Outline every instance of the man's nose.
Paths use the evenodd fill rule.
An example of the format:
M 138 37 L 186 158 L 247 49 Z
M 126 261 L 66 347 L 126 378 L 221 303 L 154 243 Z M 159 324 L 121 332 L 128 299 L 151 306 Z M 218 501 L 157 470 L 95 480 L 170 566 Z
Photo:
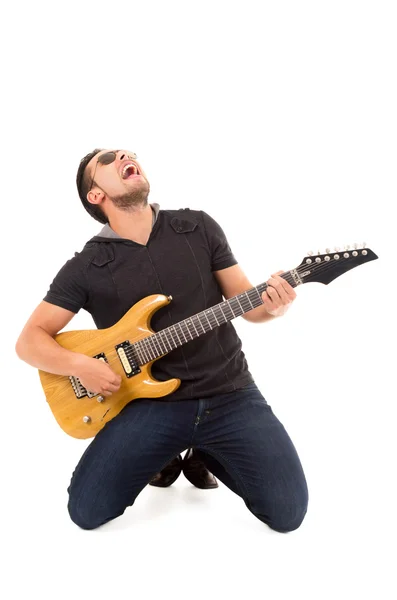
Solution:
M 116 153 L 118 160 L 122 161 L 127 159 L 134 160 L 138 157 L 137 156 L 134 152 L 130 153 L 126 153 L 125 151 L 119 151 Z

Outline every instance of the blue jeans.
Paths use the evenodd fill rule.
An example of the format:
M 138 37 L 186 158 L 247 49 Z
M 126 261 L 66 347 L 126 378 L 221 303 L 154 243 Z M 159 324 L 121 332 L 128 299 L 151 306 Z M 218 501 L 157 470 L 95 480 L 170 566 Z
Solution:
M 160 472 L 173 458 L 189 447 L 194 447 L 209 470 L 231 490 L 243 499 L 248 509 L 260 520 L 276 531 L 287 532 L 299 528 L 307 511 L 308 493 L 305 476 L 295 448 L 284 427 L 274 414 L 254 382 L 241 389 L 203 399 L 172 401 L 149 399 L 134 400 L 102 429 L 87 448 L 76 468 L 70 485 L 68 509 L 72 520 L 83 529 L 93 529 L 123 514 L 156 473 Z

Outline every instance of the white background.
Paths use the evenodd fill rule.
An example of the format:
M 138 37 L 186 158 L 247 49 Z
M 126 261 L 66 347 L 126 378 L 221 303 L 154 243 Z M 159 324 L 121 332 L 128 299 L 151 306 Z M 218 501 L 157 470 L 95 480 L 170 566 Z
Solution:
M 177 2 L 131 2 L 83 2 L 72 9 L 68 3 L 20 2 L 3 8 L 1 21 L 2 91 L 1 97 L 2 303 L 2 517 L 1 533 L 4 598 L 235 598 L 310 599 L 395 598 L 396 489 L 395 398 L 395 298 L 396 106 L 396 3 L 383 1 Z M 80 158 L 96 147 L 135 150 L 152 186 L 149 201 L 166 208 L 204 209 L 222 224 L 237 259 L 254 285 L 263 282 L 276 270 L 296 268 L 308 251 L 365 241 L 380 259 L 348 272 L 327 286 L 314 283 L 297 288 L 298 298 L 286 316 L 269 324 L 254 325 L 239 319 L 234 321 L 256 382 L 295 443 L 309 483 L 309 511 L 300 529 L 288 534 L 275 533 L 249 513 L 242 501 L 223 486 L 207 492 L 193 488 L 182 476 L 170 489 L 146 488 L 123 517 L 93 532 L 82 531 L 68 519 L 66 490 L 72 472 L 87 443 L 64 435 L 47 407 L 36 370 L 17 359 L 14 346 L 21 329 L 61 266 L 102 227 L 83 210 L 75 189 L 75 175 Z M 66 329 L 94 328 L 91 316 L 80 312 Z

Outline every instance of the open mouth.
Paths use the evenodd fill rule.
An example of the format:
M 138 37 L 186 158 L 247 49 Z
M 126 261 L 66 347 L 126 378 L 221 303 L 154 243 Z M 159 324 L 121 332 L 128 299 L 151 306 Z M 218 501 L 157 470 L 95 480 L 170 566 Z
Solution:
M 140 174 L 138 169 L 136 165 L 133 163 L 127 163 L 123 168 L 121 172 L 121 176 L 123 180 L 129 179 Z

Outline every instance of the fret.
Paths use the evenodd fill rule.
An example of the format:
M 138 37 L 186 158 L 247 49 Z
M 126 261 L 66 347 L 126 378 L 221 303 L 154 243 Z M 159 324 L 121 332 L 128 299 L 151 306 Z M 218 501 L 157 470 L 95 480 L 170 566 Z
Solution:
M 156 334 L 156 337 L 158 341 L 158 347 L 162 354 L 167 354 L 169 351 L 167 343 L 166 344 L 167 340 L 165 336 L 164 331 L 161 331 Z
M 160 341 L 160 337 L 156 335 L 155 336 L 155 341 L 154 339 L 155 344 L 156 352 L 157 357 L 160 357 L 164 353 L 161 346 Z
M 214 308 L 211 309 L 211 310 L 215 318 L 217 325 L 219 326 L 220 324 L 217 319 Z
M 167 347 L 167 343 L 170 348 L 171 351 L 172 349 L 172 347 L 171 347 L 167 338 L 164 333 L 164 331 L 161 332 L 161 333 L 163 336 L 162 340 L 163 340 L 165 347 Z M 168 350 L 167 351 L 168 353 Z
M 267 289 L 268 285 L 265 283 L 258 285 L 257 288 L 262 294 Z
M 145 353 L 147 356 L 149 360 L 150 363 L 151 358 L 150 353 L 148 349 L 147 345 L 144 341 L 142 344 L 144 348 L 145 352 Z
M 197 335 L 198 338 L 200 334 L 198 332 L 195 326 L 192 318 L 190 318 L 191 323 L 192 323 Z
M 237 296 L 235 297 L 238 303 L 239 304 L 241 309 L 242 309 L 243 313 L 245 312 L 239 300 L 239 297 Z
M 161 347 L 161 343 L 165 349 L 165 354 L 166 353 L 168 353 L 168 351 L 164 343 L 161 338 L 161 335 L 157 334 L 156 335 L 160 336 L 158 337 L 159 341 L 160 349 Z M 163 354 L 164 352 L 164 351 L 162 352 Z
M 152 347 L 152 342 L 150 338 L 146 338 L 146 347 L 147 347 L 150 358 L 152 361 L 155 357 L 156 359 L 156 353 Z
M 245 294 L 248 299 L 250 305 L 253 310 L 254 306 L 253 306 L 247 292 L 245 292 Z
M 146 358 L 144 354 L 143 349 L 141 346 L 140 342 L 139 341 L 135 343 L 135 346 L 141 354 L 144 362 L 146 359 Z
M 223 311 L 222 306 L 222 304 L 220 304 L 219 307 L 221 311 L 224 318 L 225 318 L 225 322 L 229 321 L 228 320 L 228 319 Z
M 236 311 L 237 315 L 235 316 L 241 316 L 239 315 L 243 314 L 244 311 L 242 311 L 242 313 L 238 312 L 238 306 L 236 309 L 235 307 L 233 312 Z M 230 302 L 231 304 L 232 300 L 233 300 L 238 302 L 237 297 L 235 297 L 231 299 Z M 241 307 L 240 303 L 238 303 L 238 304 L 240 305 L 240 309 Z
M 149 356 L 149 361 L 147 360 L 148 358 L 148 354 L 146 350 L 145 344 L 142 343 L 142 340 L 140 343 L 142 347 L 142 350 L 144 354 L 146 361 L 148 362 L 150 361 L 150 357 Z
M 151 337 L 151 341 L 150 341 L 152 349 L 154 354 L 154 358 L 158 358 L 161 354 L 157 341 L 157 339 L 156 335 L 154 335 Z
M 167 336 L 171 341 L 171 342 L 173 349 L 177 348 L 178 346 L 178 342 L 173 335 L 172 328 L 170 327 L 166 329 L 167 335 Z
M 260 293 L 259 292 L 258 288 L 256 287 L 254 287 L 253 290 L 255 290 L 261 303 L 263 303 L 263 300 Z
M 251 309 L 247 307 L 249 306 L 246 299 L 243 295 L 240 295 L 240 299 L 242 308 L 245 314 L 248 310 L 250 310 Z
M 214 314 L 213 313 L 212 309 L 207 309 L 206 312 L 207 319 L 211 325 L 211 329 L 212 329 L 217 326 L 216 323 L 216 319 Z M 214 322 L 212 320 L 213 318 Z
M 186 321 L 182 321 L 181 324 L 181 326 L 184 325 L 186 326 L 186 329 L 190 336 L 190 337 L 192 341 L 193 337 L 186 323 Z
M 201 322 L 200 317 L 199 315 L 196 315 L 197 319 L 200 324 L 201 327 L 203 331 L 203 333 L 206 333 L 206 330 Z
M 156 335 L 152 335 L 150 338 L 150 346 L 152 350 L 155 359 L 156 358 L 157 358 L 159 354 L 159 349 L 157 345 L 156 340 L 157 340 Z
M 231 312 L 233 316 L 232 318 L 235 318 L 236 315 L 234 314 L 231 304 L 230 300 L 228 300 L 227 303 L 228 307 L 229 307 Z
M 183 343 L 180 338 L 174 326 L 171 326 L 169 329 L 170 334 L 172 338 L 174 345 L 175 343 L 175 348 L 182 345 Z
M 161 355 L 165 354 L 164 353 L 168 353 L 168 350 L 163 340 L 162 335 L 163 331 L 156 333 L 153 337 L 155 338 L 156 342 L 156 346 L 157 352 Z M 165 352 L 164 351 L 165 348 Z
M 171 327 L 173 328 L 175 332 L 177 337 L 180 344 L 181 346 L 182 344 L 182 343 L 177 332 L 175 325 Z
M 175 342 L 173 339 L 170 331 L 168 327 L 167 329 L 164 330 L 164 332 L 167 342 L 172 350 L 175 349 Z
M 137 345 L 138 344 L 133 344 L 135 348 L 138 355 L 139 362 L 142 364 L 144 363 L 144 360 L 139 348 Z
M 224 313 L 222 309 L 222 304 L 225 304 L 223 303 L 220 304 L 215 307 L 221 312 L 220 317 L 221 319 L 223 317 L 225 324 L 228 320 Z
M 252 308 L 256 308 L 259 305 L 256 297 L 253 296 L 253 290 L 248 290 L 250 291 L 246 292 L 249 301 Z
M 205 312 L 204 311 L 204 315 L 206 318 L 210 328 L 211 331 L 212 329 L 212 327 L 210 322 Z
M 187 340 L 182 328 L 180 323 L 178 323 L 180 329 L 182 333 L 185 340 L 185 342 L 189 341 Z

